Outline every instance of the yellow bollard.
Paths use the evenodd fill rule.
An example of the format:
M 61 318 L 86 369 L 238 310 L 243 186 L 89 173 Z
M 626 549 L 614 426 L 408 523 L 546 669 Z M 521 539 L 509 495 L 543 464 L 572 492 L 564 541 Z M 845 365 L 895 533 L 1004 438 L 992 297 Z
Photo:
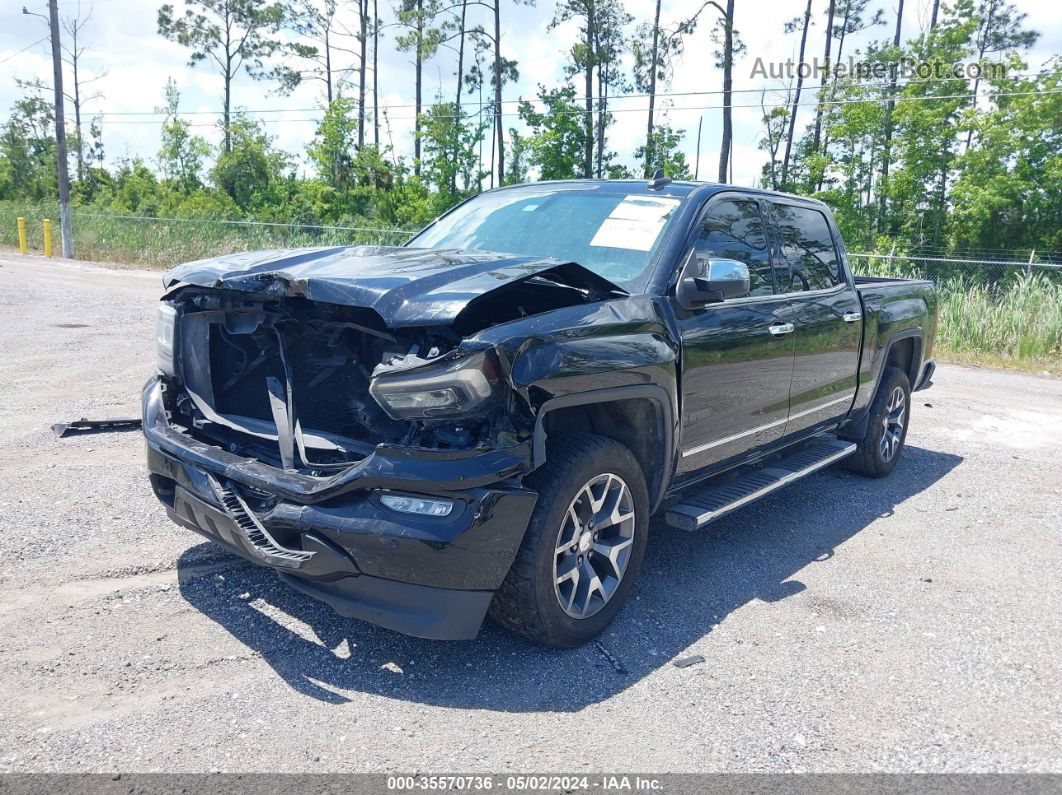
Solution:
M 20 252 L 22 255 L 26 255 L 27 251 L 27 245 L 26 226 L 24 217 L 18 217 L 17 222 L 18 239 Z
M 46 218 L 43 221 L 44 251 L 44 255 L 49 258 L 52 257 L 52 223 L 50 219 Z

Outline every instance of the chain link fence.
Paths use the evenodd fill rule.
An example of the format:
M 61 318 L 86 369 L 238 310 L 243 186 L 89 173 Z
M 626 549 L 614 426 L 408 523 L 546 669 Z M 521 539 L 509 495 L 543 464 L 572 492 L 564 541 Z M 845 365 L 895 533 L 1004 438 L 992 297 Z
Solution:
M 940 250 L 897 253 L 895 249 L 889 253 L 855 252 L 848 254 L 853 270 L 861 275 L 930 278 L 936 283 L 939 300 L 938 352 L 980 361 L 1022 360 L 1062 373 L 1062 254 L 996 250 Z M 336 226 L 262 221 L 235 221 L 204 218 L 166 218 L 74 211 L 75 248 L 79 258 L 164 269 L 183 262 L 247 250 L 361 244 L 402 245 L 415 231 L 364 219 Z M 41 222 L 44 217 L 57 218 L 56 208 L 19 206 L 0 201 L 0 244 L 16 246 L 16 217 L 26 217 L 30 249 L 41 251 Z
M 209 218 L 177 218 L 100 213 L 75 209 L 73 215 L 74 245 L 78 259 L 123 263 L 158 268 L 168 268 L 180 263 L 248 250 L 367 244 L 382 245 L 401 245 L 414 233 L 408 230 L 375 222 L 328 225 L 259 221 L 226 220 Z M 29 249 L 40 252 L 43 248 L 41 228 L 44 217 L 58 218 L 58 208 L 13 206 L 0 203 L 0 244 L 17 246 L 16 217 L 25 217 Z
M 199 218 L 178 218 L 102 213 L 76 209 L 74 215 L 75 248 L 79 259 L 113 261 L 163 268 L 193 260 L 254 249 L 367 244 L 400 246 L 417 231 L 368 220 L 339 225 Z M 925 278 L 938 282 L 983 286 L 995 293 L 1002 293 L 1019 283 L 1020 278 L 1036 277 L 1055 284 L 1062 284 L 1062 252 L 1043 252 L 996 249 L 935 249 L 898 253 L 848 252 L 853 270 L 862 275 Z M 16 216 L 26 217 L 30 249 L 42 250 L 41 221 L 46 217 L 57 217 L 57 208 L 16 206 L 0 202 L 0 244 L 16 245 Z
M 918 278 L 928 278 L 940 284 L 958 282 L 970 285 L 980 285 L 995 292 L 1002 292 L 1024 280 L 1036 278 L 1062 285 L 1062 256 L 1054 255 L 1043 257 L 1034 252 L 999 251 L 994 252 L 982 251 L 965 252 L 903 253 L 848 253 L 852 269 L 860 275 Z
M 164 218 L 145 219 L 135 216 L 77 213 L 74 217 L 78 257 L 93 259 L 112 259 L 116 253 L 125 261 L 168 267 L 183 262 L 249 250 L 368 244 L 381 245 L 400 245 L 413 234 L 401 228 L 364 224 L 333 226 L 275 222 Z
M 1028 366 L 1058 372 L 1062 356 L 1062 260 L 1044 261 L 1034 252 L 972 251 L 960 253 L 849 253 L 850 264 L 856 273 L 874 276 L 928 278 L 934 281 L 938 298 L 938 350 L 965 360 L 995 362 L 1021 360 Z

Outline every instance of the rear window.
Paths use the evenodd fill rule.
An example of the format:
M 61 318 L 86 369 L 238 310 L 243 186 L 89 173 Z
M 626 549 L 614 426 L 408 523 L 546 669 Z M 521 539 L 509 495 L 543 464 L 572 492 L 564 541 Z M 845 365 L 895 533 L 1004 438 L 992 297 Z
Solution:
M 821 211 L 809 208 L 775 203 L 773 209 L 781 239 L 783 259 L 790 272 L 791 283 L 785 291 L 792 292 L 827 289 L 839 283 L 842 275 L 838 253 L 827 219 Z

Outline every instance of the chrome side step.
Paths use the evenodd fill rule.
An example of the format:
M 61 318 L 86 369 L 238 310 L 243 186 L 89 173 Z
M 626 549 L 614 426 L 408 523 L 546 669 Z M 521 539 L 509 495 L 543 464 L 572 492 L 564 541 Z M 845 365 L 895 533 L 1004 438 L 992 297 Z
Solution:
M 235 490 L 212 475 L 206 473 L 220 503 L 252 550 L 266 563 L 279 567 L 297 569 L 313 557 L 316 552 L 285 548 L 275 541 L 252 510 Z
M 793 454 L 777 461 L 767 467 L 753 471 L 727 484 L 709 488 L 667 509 L 665 519 L 668 524 L 680 529 L 695 530 L 728 513 L 848 456 L 855 452 L 858 447 L 854 443 L 833 439 L 825 439 L 815 442 Z

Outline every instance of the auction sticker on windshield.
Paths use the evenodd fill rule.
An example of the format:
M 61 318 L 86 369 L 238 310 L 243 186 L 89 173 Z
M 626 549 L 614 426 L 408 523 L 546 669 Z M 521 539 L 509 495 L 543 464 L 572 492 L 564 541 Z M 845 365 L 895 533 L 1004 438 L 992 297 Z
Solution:
M 590 246 L 616 248 L 640 251 L 649 251 L 655 243 L 669 216 L 679 204 L 679 200 L 674 198 L 636 195 L 630 195 L 623 199 L 603 222 L 590 242 Z

